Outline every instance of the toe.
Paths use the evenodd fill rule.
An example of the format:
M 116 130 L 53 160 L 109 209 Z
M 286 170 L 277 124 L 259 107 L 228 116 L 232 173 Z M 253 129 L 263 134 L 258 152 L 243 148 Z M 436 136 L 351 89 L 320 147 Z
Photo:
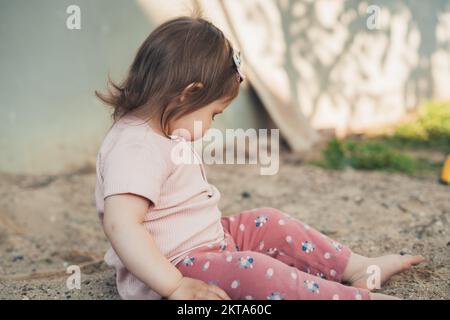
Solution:
M 404 269 L 410 268 L 411 266 L 416 265 L 424 261 L 425 260 L 423 256 L 419 255 L 414 255 L 416 256 L 410 255 L 406 255 L 402 256 L 402 264 Z
M 411 263 L 412 265 L 416 265 L 426 260 L 425 259 L 423 256 L 419 255 L 416 255 L 411 257 Z

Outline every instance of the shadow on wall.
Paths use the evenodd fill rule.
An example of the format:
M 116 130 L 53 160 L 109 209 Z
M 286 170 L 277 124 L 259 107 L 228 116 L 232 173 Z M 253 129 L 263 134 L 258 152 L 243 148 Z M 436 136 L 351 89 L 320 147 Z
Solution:
M 315 128 L 336 128 L 338 134 L 362 130 L 396 121 L 409 110 L 413 109 L 425 98 L 449 98 L 449 92 L 444 88 L 450 80 L 450 0 L 427 1 L 411 0 L 345 1 L 304 1 L 291 1 L 274 0 L 277 8 L 285 46 L 278 65 L 286 71 L 292 97 Z M 250 24 L 264 24 L 266 42 L 259 55 L 277 55 L 280 51 L 270 43 L 276 36 L 276 30 L 271 22 L 273 13 L 260 0 L 244 7 L 244 13 Z M 374 21 L 374 29 L 370 24 Z
M 287 86 L 296 112 L 302 114 L 314 128 L 336 128 L 338 133 L 365 129 L 369 127 L 395 121 L 424 98 L 450 98 L 447 86 L 450 81 L 450 0 L 421 1 L 417 0 L 340 1 L 328 0 L 306 1 L 279 0 L 223 1 L 218 0 L 205 3 L 224 3 L 233 8 L 231 17 L 236 28 L 246 27 L 251 39 L 244 37 L 242 44 L 251 46 L 244 52 L 251 63 L 256 56 L 274 58 L 256 61 L 255 69 L 267 88 L 275 87 L 275 93 L 281 93 Z M 94 90 L 104 88 L 109 70 L 113 79 L 121 79 L 134 55 L 136 49 L 153 27 L 136 3 L 117 0 L 77 1 L 81 9 L 82 29 L 73 31 L 66 28 L 66 8 L 74 3 L 69 0 L 43 0 L 38 3 L 26 1 L 3 1 L 0 12 L 0 70 L 1 100 L 0 117 L 2 124 L 0 128 L 0 171 L 27 173 L 54 173 L 78 168 L 95 155 L 99 144 L 110 122 L 107 112 L 93 94 Z M 240 96 L 218 126 L 256 126 L 265 122 L 248 93 Z M 380 8 L 378 29 L 372 30 L 367 27 L 369 4 Z M 287 81 L 276 87 L 276 82 L 280 73 Z M 282 105 L 274 105 L 272 110 L 281 109 Z M 295 120 L 293 126 L 301 127 Z M 173 11 L 172 2 L 167 5 Z

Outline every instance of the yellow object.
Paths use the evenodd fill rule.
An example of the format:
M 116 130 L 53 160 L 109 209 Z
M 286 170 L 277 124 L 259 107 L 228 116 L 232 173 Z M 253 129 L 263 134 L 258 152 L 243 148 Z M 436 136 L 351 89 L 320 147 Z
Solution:
M 449 157 L 448 155 L 444 164 L 444 166 L 442 170 L 441 177 L 441 181 L 447 184 L 450 184 L 450 154 Z

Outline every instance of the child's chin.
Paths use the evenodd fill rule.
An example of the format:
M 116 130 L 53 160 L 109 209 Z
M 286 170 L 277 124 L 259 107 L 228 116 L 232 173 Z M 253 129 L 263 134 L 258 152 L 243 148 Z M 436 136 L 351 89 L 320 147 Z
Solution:
M 204 135 L 201 135 L 197 137 L 193 137 L 187 141 L 192 141 L 190 142 L 195 141 L 202 139 Z
M 203 134 L 192 135 L 189 140 L 192 141 L 200 140 L 201 139 L 206 135 L 207 131 L 207 130 L 202 133 Z
M 199 134 L 197 131 L 195 134 L 192 132 L 188 132 L 184 131 L 180 132 L 180 131 L 177 132 L 179 136 L 183 137 L 184 140 L 193 142 L 194 141 L 202 139 L 205 135 L 207 131 L 207 130 Z

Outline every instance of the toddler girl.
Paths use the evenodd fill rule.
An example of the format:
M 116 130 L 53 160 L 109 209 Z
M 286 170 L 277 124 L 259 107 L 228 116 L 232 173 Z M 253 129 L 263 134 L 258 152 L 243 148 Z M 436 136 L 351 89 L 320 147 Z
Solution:
M 257 208 L 222 218 L 218 205 L 220 194 L 216 187 L 208 183 L 202 161 L 187 163 L 174 161 L 172 151 L 178 144 L 199 139 L 211 125 L 214 116 L 221 113 L 238 94 L 240 83 L 244 78 L 239 66 L 240 60 L 232 45 L 218 28 L 202 18 L 181 17 L 166 22 L 153 31 L 140 47 L 125 80 L 120 85 L 110 82 L 112 86 L 107 94 L 96 93 L 104 102 L 114 107 L 114 121 L 101 146 L 97 159 L 96 205 L 100 220 L 112 246 L 105 255 L 106 264 L 115 267 L 118 292 L 123 299 L 379 299 L 394 297 L 370 292 L 367 283 L 369 267 L 376 266 L 382 282 L 394 274 L 422 261 L 422 256 L 397 255 L 369 258 L 353 253 L 348 247 L 333 240 L 286 213 L 273 208 Z M 194 122 L 201 123 L 203 131 L 194 130 Z M 189 152 L 199 158 L 194 149 L 189 146 Z

